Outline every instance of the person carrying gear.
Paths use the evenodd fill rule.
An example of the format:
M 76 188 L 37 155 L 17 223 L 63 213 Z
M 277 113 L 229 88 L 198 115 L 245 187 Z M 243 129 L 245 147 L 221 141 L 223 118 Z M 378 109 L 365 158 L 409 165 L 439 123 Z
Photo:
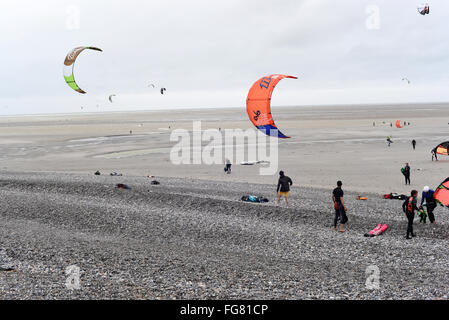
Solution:
M 411 239 L 411 237 L 416 237 L 416 235 L 413 231 L 413 222 L 415 214 L 415 210 L 416 212 L 418 210 L 417 205 L 417 201 L 418 191 L 414 190 L 411 191 L 411 196 L 406 200 L 404 202 L 402 206 L 403 211 L 406 215 L 408 221 L 406 239 Z
M 431 223 L 436 224 L 435 218 L 433 212 L 436 207 L 437 207 L 437 203 L 435 199 L 434 200 L 434 195 L 435 191 L 431 189 L 427 186 L 425 186 L 422 193 L 421 206 L 423 206 L 424 201 L 426 204 L 427 210 L 427 214 Z M 424 223 L 426 223 L 426 221 L 424 218 Z

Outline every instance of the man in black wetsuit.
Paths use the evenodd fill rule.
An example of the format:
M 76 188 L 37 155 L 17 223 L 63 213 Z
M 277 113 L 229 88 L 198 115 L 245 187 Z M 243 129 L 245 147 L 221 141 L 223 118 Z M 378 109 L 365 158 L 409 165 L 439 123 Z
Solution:
M 415 151 L 416 148 L 416 140 L 412 140 L 412 146 Z
M 406 239 L 411 239 L 411 237 L 416 237 L 416 234 L 413 233 L 413 222 L 415 214 L 416 213 L 414 212 L 418 210 L 417 205 L 417 201 L 418 191 L 414 190 L 411 191 L 411 196 L 403 202 L 402 208 L 403 210 L 406 215 L 408 222 Z
M 334 204 L 335 214 L 334 222 L 333 224 L 333 228 L 336 232 L 337 230 L 337 223 L 340 218 L 340 232 L 346 232 L 345 228 L 344 227 L 348 220 L 347 216 L 346 215 L 347 208 L 343 197 L 344 193 L 342 189 L 342 182 L 338 180 L 337 184 L 337 188 L 334 189 L 332 193 L 332 200 Z
M 280 200 L 282 196 L 284 196 L 286 201 L 287 206 L 288 208 L 288 199 L 289 195 L 290 187 L 292 184 L 292 180 L 287 175 L 286 177 L 283 171 L 280 171 L 279 174 L 280 176 L 277 187 L 278 199 L 278 205 L 280 202 Z
M 410 185 L 410 167 L 408 163 L 406 163 L 404 169 L 403 173 L 405 177 L 405 184 L 408 185 L 406 184 Z

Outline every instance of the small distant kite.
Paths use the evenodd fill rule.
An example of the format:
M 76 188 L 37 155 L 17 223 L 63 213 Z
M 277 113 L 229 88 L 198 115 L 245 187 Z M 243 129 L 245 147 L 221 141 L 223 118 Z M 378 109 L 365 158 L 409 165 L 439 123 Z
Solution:
M 149 84 L 148 87 L 152 87 L 155 88 L 155 85 L 153 84 Z
M 402 78 L 402 81 L 407 81 L 408 85 L 409 84 L 411 83 L 409 79 L 407 78 Z
M 396 125 L 397 128 L 403 128 L 402 124 L 401 126 L 401 121 L 399 120 L 397 120 Z
M 112 104 L 113 103 L 112 98 L 113 96 L 117 96 L 115 94 L 111 94 L 110 96 L 109 94 L 109 100 Z
M 427 2 L 426 4 L 422 4 L 417 8 L 419 13 L 424 16 L 425 15 L 430 13 L 430 7 Z
M 161 88 L 160 91 L 161 95 L 162 93 L 163 95 L 166 90 L 166 88 Z
M 86 92 L 81 89 L 77 84 L 75 81 L 73 71 L 75 62 L 80 53 L 87 49 L 98 51 L 102 52 L 102 50 L 98 48 L 94 47 L 76 47 L 69 52 L 66 57 L 64 63 L 63 75 L 66 82 L 72 89 L 80 93 L 85 94 Z

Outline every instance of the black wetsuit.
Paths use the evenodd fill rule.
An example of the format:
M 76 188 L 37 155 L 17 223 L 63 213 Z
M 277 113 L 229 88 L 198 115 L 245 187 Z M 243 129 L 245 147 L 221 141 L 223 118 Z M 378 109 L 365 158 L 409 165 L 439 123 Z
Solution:
M 292 184 L 292 180 L 287 176 L 283 176 L 279 178 L 279 179 L 277 187 L 277 192 L 288 192 L 290 191 L 290 187 Z
M 338 187 L 333 190 L 333 194 L 335 202 L 334 207 L 335 205 L 335 208 L 334 227 L 336 227 L 339 219 L 341 224 L 345 224 L 348 220 L 347 215 L 346 217 L 346 212 L 343 205 L 341 201 L 341 199 L 344 195 L 344 193 L 341 187 Z
M 410 168 L 407 164 L 404 169 L 405 182 L 406 186 L 407 184 L 410 185 Z
M 428 216 L 431 223 L 434 223 L 435 219 L 433 212 L 434 210 L 437 206 L 436 200 L 434 198 L 434 192 L 431 188 L 428 193 L 424 192 L 422 194 L 421 207 L 423 204 L 425 200 L 426 203 Z M 426 222 L 424 219 L 424 223 Z
M 403 210 L 407 217 L 408 221 L 407 230 L 407 234 L 406 238 L 409 239 L 411 234 L 411 236 L 416 236 L 413 232 L 413 222 L 415 214 L 415 210 L 418 210 L 417 205 L 417 199 L 412 197 L 409 197 L 403 204 L 402 206 Z
M 416 148 L 416 142 L 414 139 L 412 142 L 413 149 L 415 150 Z

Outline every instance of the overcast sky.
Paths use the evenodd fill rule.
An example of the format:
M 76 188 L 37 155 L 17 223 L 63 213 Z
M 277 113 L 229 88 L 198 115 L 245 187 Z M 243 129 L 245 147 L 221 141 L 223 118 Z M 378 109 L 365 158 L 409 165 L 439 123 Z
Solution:
M 63 0 L 0 0 L 0 114 L 136 110 L 187 107 L 244 107 L 248 90 L 258 78 L 273 72 L 298 76 L 298 80 L 287 79 L 280 82 L 273 96 L 273 105 L 299 105 L 418 102 L 449 102 L 449 0 L 430 0 L 430 15 L 422 16 L 416 10 L 421 1 L 403 0 L 338 0 L 228 0 L 224 1 L 206 0 L 116 0 L 67 1 Z M 75 63 L 75 77 L 79 85 L 88 94 L 82 95 L 67 87 L 62 75 L 64 57 L 73 47 L 86 45 L 102 48 L 104 52 L 84 51 Z M 168 88 L 163 97 L 157 90 L 147 87 L 150 83 Z M 108 102 L 108 94 L 117 94 L 114 104 Z M 403 76 L 411 80 L 410 85 L 401 80 Z

